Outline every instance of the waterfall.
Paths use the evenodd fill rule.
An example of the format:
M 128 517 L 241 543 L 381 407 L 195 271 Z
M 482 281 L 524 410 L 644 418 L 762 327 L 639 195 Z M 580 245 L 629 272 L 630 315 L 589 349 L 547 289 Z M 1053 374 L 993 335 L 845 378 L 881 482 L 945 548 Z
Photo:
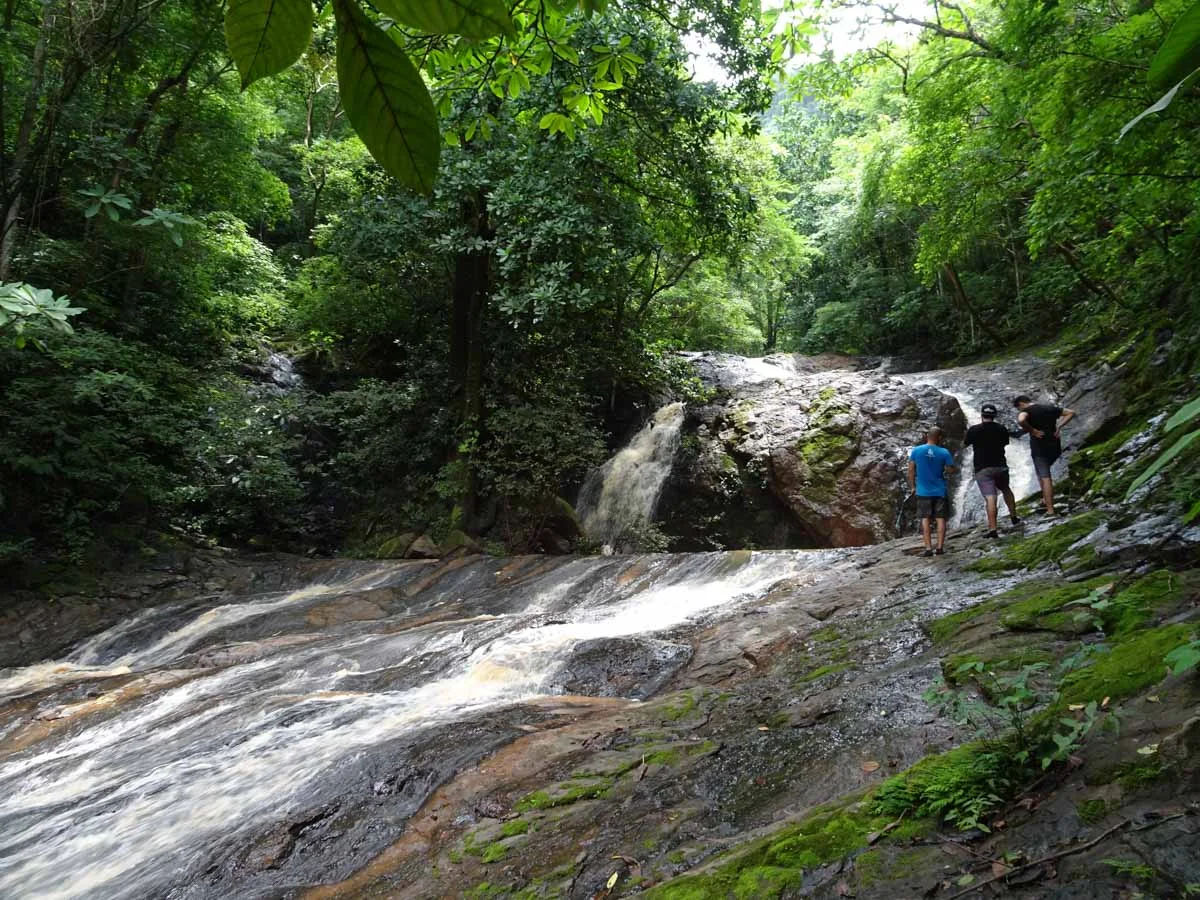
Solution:
M 671 469 L 684 417 L 684 404 L 673 402 L 661 408 L 626 446 L 589 476 L 581 492 L 577 508 L 587 536 L 604 544 L 607 553 L 611 553 L 627 529 L 651 522 L 660 493 Z
M 0 684 L 12 698 L 0 723 L 0 897 L 65 898 L 226 897 L 218 879 L 258 837 L 357 791 L 376 798 L 372 772 L 401 772 L 446 758 L 449 776 L 462 753 L 488 753 L 487 721 L 525 722 L 522 705 L 563 691 L 575 648 L 603 639 L 640 639 L 733 614 L 786 579 L 813 578 L 845 554 L 839 551 L 495 561 L 444 566 L 432 579 L 425 565 L 376 562 L 290 592 L 176 605 L 120 624 L 60 662 L 9 672 Z M 361 838 L 379 852 L 436 785 L 436 779 L 404 801 L 393 797 L 385 827 L 379 820 Z M 355 609 L 384 592 L 403 597 L 374 620 L 330 623 L 326 611 L 344 603 Z M 281 893 L 246 873 L 236 895 L 265 896 Z
M 981 422 L 980 409 L 984 403 L 993 402 L 1001 412 L 997 420 L 1012 432 L 1016 428 L 1015 415 L 1005 413 L 1012 410 L 1008 399 L 1015 394 L 1026 392 L 1031 389 L 997 366 L 985 380 L 965 369 L 900 376 L 902 380 L 931 386 L 956 399 L 967 418 L 968 426 Z M 952 518 L 947 524 L 954 529 L 987 521 L 985 501 L 975 484 L 972 453 L 964 449 L 957 455 L 956 464 L 961 469 L 952 483 Z M 1034 471 L 1027 438 L 1023 436 L 1011 440 L 1006 450 L 1011 489 L 1018 501 L 1038 491 L 1038 480 Z M 1006 521 L 1007 509 L 1002 495 L 997 497 L 1000 522 Z

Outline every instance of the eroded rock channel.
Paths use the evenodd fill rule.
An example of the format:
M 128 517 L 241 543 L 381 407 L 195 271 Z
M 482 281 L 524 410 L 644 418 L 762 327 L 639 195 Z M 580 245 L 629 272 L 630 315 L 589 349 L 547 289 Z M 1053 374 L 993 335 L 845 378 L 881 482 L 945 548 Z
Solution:
M 1046 896 L 1096 896 L 1133 876 L 1103 862 L 1128 849 L 1144 878 L 1169 887 L 1197 882 L 1196 686 L 1187 674 L 1164 680 L 1163 654 L 1195 636 L 1198 529 L 1101 504 L 1060 522 L 1035 522 L 989 547 L 969 528 L 955 532 L 946 558 L 918 560 L 911 538 L 858 547 L 575 558 L 461 558 L 436 562 L 278 562 L 240 573 L 214 594 L 147 608 L 50 660 L 0 672 L 0 895 L 18 897 L 447 897 L 774 896 L 949 897 L 996 875 L 992 861 Z M 795 527 L 818 528 L 832 500 L 811 501 L 812 484 L 851 496 L 893 487 L 896 464 L 887 454 L 931 416 L 961 414 L 945 389 L 917 379 L 842 369 L 811 392 L 802 371 L 720 410 L 692 410 L 694 432 L 710 430 L 696 458 L 728 448 L 741 481 L 764 458 L 776 485 L 796 485 Z M 1153 709 L 1103 745 L 1082 741 L 990 840 L 932 809 L 931 788 L 981 764 L 962 750 L 977 734 L 929 694 L 957 684 L 982 703 L 997 681 L 1024 672 L 1031 716 L 1047 709 L 1073 721 L 1113 709 Z M 848 439 L 856 449 L 832 481 L 797 442 L 850 446 L 812 432 Z M 844 535 L 869 534 L 894 514 L 882 506 L 845 525 Z M 1026 863 L 1095 840 L 1045 870 Z M 828 386 L 855 403 L 833 413 Z M 1056 663 L 1082 653 L 1065 675 Z M 898 423 L 885 439 L 878 421 Z

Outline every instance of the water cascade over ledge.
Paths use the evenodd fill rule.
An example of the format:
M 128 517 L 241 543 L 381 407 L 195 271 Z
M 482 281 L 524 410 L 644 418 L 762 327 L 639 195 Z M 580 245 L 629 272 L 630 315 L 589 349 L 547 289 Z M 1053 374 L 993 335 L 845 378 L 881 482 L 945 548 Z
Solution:
M 679 443 L 680 430 L 684 420 L 684 403 L 674 402 L 661 407 L 627 445 L 590 475 L 581 492 L 577 509 L 584 528 L 589 537 L 602 543 L 610 553 L 626 530 L 651 522 L 664 483 L 669 475 Z
M 683 627 L 728 614 L 778 583 L 825 567 L 840 551 L 512 561 L 480 560 L 440 566 L 436 576 L 423 564 L 348 564 L 338 576 L 292 590 L 197 608 L 194 603 L 148 611 L 87 642 L 64 660 L 0 673 L 0 697 L 8 700 L 0 736 L 0 896 L 70 898 L 214 895 L 197 878 L 273 823 L 290 814 L 331 802 L 348 772 L 359 782 L 381 752 L 392 770 L 418 764 L 423 753 L 472 733 L 484 716 L 517 716 L 522 704 L 566 690 L 565 668 L 578 647 L 622 637 L 654 642 Z M 425 795 L 417 792 L 410 805 L 414 811 Z

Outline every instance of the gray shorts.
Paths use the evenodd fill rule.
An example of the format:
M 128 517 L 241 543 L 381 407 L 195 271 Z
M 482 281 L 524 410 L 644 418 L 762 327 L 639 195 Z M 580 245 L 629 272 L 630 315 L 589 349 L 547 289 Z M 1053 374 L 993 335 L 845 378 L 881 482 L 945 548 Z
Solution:
M 995 497 L 999 493 L 1009 488 L 1009 470 L 1005 467 L 987 467 L 975 473 L 975 481 L 984 497 Z
M 917 496 L 917 514 L 919 519 L 948 519 L 950 515 L 950 506 L 948 498 L 943 496 L 935 497 Z
M 1036 474 L 1038 478 L 1051 478 L 1051 470 L 1054 460 L 1038 456 L 1033 454 L 1032 461 Z

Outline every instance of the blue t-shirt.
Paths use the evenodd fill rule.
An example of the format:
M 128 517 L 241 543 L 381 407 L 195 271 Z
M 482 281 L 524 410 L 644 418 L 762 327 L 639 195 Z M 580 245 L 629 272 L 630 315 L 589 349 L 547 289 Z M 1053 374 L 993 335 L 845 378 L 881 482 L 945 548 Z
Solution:
M 916 465 L 916 492 L 918 496 L 933 497 L 947 497 L 947 487 L 944 475 L 944 467 L 953 465 L 953 455 L 945 448 L 937 445 L 923 444 L 912 449 L 909 457 Z

